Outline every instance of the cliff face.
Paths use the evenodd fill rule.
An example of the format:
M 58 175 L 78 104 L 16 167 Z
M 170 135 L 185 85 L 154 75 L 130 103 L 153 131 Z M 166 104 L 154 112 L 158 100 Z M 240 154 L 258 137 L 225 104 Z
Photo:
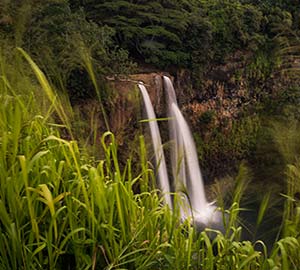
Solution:
M 206 73 L 203 80 L 201 82 L 201 89 L 193 89 L 190 93 L 190 98 L 184 104 L 182 109 L 188 116 L 193 126 L 197 126 L 201 122 L 206 122 L 210 128 L 223 126 L 224 131 L 231 128 L 233 120 L 237 118 L 240 113 L 246 106 L 255 101 L 255 97 L 251 93 L 247 80 L 243 76 L 241 72 L 246 69 L 247 63 L 244 58 L 246 57 L 237 52 L 226 64 L 211 67 Z M 179 86 L 184 87 L 183 83 L 178 83 Z M 182 80 L 180 75 L 177 80 Z M 211 116 L 209 122 L 208 115 Z
M 132 136 L 138 128 L 138 122 L 144 118 L 143 111 L 141 106 L 142 102 L 138 86 L 141 81 L 145 86 L 148 92 L 158 118 L 164 111 L 164 97 L 162 75 L 161 73 L 145 73 L 141 74 L 134 74 L 129 76 L 129 78 L 122 80 L 110 80 L 109 82 L 110 88 L 115 90 L 114 98 L 110 101 L 109 112 L 109 121 L 111 130 L 115 134 L 119 144 L 123 144 L 126 139 L 132 140 Z
M 225 64 L 211 67 L 206 73 L 199 89 L 192 88 L 189 72 L 184 70 L 179 71 L 171 77 L 169 73 L 159 72 L 154 72 L 134 74 L 123 80 L 108 78 L 108 83 L 111 94 L 105 104 L 110 130 L 115 134 L 117 142 L 127 154 L 131 144 L 135 139 L 137 134 L 143 133 L 139 121 L 144 118 L 142 100 L 137 85 L 140 81 L 144 83 L 146 87 L 158 118 L 167 116 L 162 76 L 169 76 L 173 81 L 179 105 L 192 130 L 204 146 L 211 144 L 217 131 L 219 137 L 226 137 L 231 136 L 231 131 L 234 123 L 240 119 L 242 114 L 256 115 L 255 106 L 265 96 L 271 99 L 277 95 L 283 85 L 287 86 L 291 82 L 284 76 L 271 76 L 267 78 L 249 78 L 247 71 L 250 55 L 245 55 L 241 53 L 237 53 Z M 204 167 L 204 174 L 210 179 L 223 176 L 230 172 L 237 161 L 244 158 L 243 154 L 235 155 L 236 150 L 227 146 L 222 149 L 214 149 L 202 148 L 203 153 L 199 153 L 201 166 Z M 106 130 L 101 119 L 98 125 L 98 132 L 99 136 Z M 84 103 L 85 111 L 91 110 L 91 104 L 97 105 L 93 101 Z M 167 125 L 161 122 L 163 136 L 167 137 Z M 96 109 L 100 118 L 100 110 Z M 243 148 L 243 144 L 237 147 Z
M 192 129 L 197 130 L 197 125 L 204 121 L 210 127 L 223 125 L 225 130 L 230 129 L 232 121 L 237 118 L 241 110 L 252 101 L 247 86 L 244 80 L 237 80 L 234 73 L 241 67 L 241 63 L 237 61 L 228 65 L 217 67 L 211 70 L 206 79 L 202 82 L 202 86 L 201 90 L 192 88 L 189 72 L 183 70 L 179 72 L 173 77 L 166 73 L 161 72 L 157 73 L 152 72 L 148 73 L 134 74 L 125 80 L 110 80 L 109 84 L 117 93 L 112 101 L 110 122 L 113 131 L 117 133 L 120 128 L 128 123 L 128 120 L 137 116 L 135 109 L 140 101 L 137 85 L 140 81 L 144 83 L 147 89 L 155 111 L 158 117 L 166 117 L 165 102 L 162 75 L 170 76 L 173 81 L 179 104 L 185 116 L 189 121 L 192 126 Z
M 180 107 L 190 125 L 192 131 L 202 138 L 204 143 L 209 143 L 210 137 L 212 131 L 218 129 L 225 134 L 231 129 L 232 123 L 238 116 L 243 107 L 250 99 L 242 80 L 234 85 L 229 77 L 230 90 L 228 86 L 228 82 L 221 80 L 220 76 L 214 75 L 202 83 L 204 87 L 201 91 L 191 88 L 191 83 L 187 72 L 183 71 L 172 78 Z M 127 80 L 111 80 L 110 85 L 117 93 L 111 103 L 109 116 L 109 120 L 112 130 L 116 136 L 118 143 L 124 145 L 126 149 L 128 144 L 134 140 L 134 134 L 143 131 L 139 127 L 138 121 L 144 118 L 142 101 L 139 94 L 137 83 L 141 81 L 145 84 L 155 111 L 158 118 L 167 116 L 162 75 L 170 76 L 169 74 L 161 73 L 145 73 L 131 75 Z M 205 175 L 210 179 L 214 179 L 218 174 L 218 168 L 211 168 L 211 163 L 214 162 L 211 157 L 205 164 L 200 160 Z M 165 138 L 165 143 L 168 139 L 168 126 L 164 123 L 160 123 L 162 136 Z M 226 174 L 230 169 L 226 171 L 222 167 L 222 173 Z M 200 158 L 206 159 L 205 155 Z M 217 73 L 220 71 L 211 71 Z M 221 163 L 225 165 L 226 161 Z
M 188 85 L 190 76 L 188 72 L 182 71 L 177 73 L 174 81 L 183 112 L 189 120 L 194 129 L 200 131 L 196 127 L 206 125 L 208 134 L 212 128 L 219 128 L 225 133 L 231 129 L 233 121 L 239 118 L 246 111 L 256 114 L 255 108 L 259 102 L 263 100 L 276 98 L 283 91 L 295 84 L 288 76 L 276 68 L 271 72 L 264 74 L 260 73 L 258 68 L 251 66 L 253 62 L 252 55 L 245 52 L 236 52 L 223 64 L 211 66 L 205 73 L 199 89 L 192 88 Z

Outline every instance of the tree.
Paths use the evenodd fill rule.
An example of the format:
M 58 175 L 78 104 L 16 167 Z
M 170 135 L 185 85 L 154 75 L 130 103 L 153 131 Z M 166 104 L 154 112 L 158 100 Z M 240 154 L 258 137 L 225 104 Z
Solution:
M 201 1 L 202 9 L 206 11 L 208 17 L 212 25 L 213 41 L 215 54 L 214 58 L 218 61 L 224 61 L 227 55 L 238 49 L 253 47 L 255 47 L 262 37 L 261 28 L 263 20 L 263 15 L 261 11 L 251 4 L 243 4 L 237 0 L 218 0 L 216 1 Z
M 81 5 L 83 6 L 87 13 L 88 18 L 100 25 L 108 25 L 116 30 L 116 37 L 118 44 L 129 51 L 132 57 L 163 67 L 166 67 L 174 64 L 179 66 L 186 65 L 189 58 L 189 52 L 185 51 L 182 45 L 182 39 L 189 26 L 190 16 L 194 7 L 187 1 L 137 1 L 139 0 L 131 1 L 91 1 L 81 1 Z
M 87 20 L 84 12 L 81 8 L 73 12 L 70 7 L 68 1 L 50 1 L 45 4 L 36 4 L 32 5 L 32 15 L 28 23 L 24 37 L 24 48 L 31 54 L 35 60 L 53 82 L 63 88 L 67 85 L 74 99 L 88 95 L 93 95 L 92 86 L 89 87 L 85 63 L 86 57 L 90 59 L 98 79 L 108 74 L 122 74 L 130 72 L 133 65 L 128 59 L 128 53 L 123 49 L 118 48 L 112 39 L 116 32 L 110 27 L 106 26 L 102 26 Z

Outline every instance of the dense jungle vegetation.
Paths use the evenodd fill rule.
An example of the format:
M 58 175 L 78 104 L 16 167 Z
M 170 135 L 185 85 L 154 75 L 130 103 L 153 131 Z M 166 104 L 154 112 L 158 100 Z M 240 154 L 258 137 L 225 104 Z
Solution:
M 1 0 L 0 5 L 0 264 L 0 269 L 233 269 L 298 269 L 300 265 L 300 114 L 299 110 L 300 92 L 299 76 L 300 60 L 300 6 L 298 0 L 152 0 L 108 0 Z M 167 72 L 174 77 L 175 82 L 185 81 L 183 88 L 177 89 L 183 105 L 217 98 L 213 91 L 208 89 L 205 82 L 211 80 L 222 86 L 230 100 L 235 85 L 243 85 L 244 92 L 238 114 L 229 125 L 225 120 L 216 123 L 217 108 L 197 115 L 192 109 L 185 112 L 187 117 L 194 121 L 193 129 L 201 166 L 210 185 L 207 189 L 224 215 L 224 233 L 208 229 L 199 232 L 192 222 L 180 220 L 178 208 L 172 211 L 165 205 L 156 186 L 155 171 L 150 163 L 148 142 L 142 137 L 140 119 L 125 127 L 126 133 L 112 134 L 110 127 L 117 93 L 108 82 L 107 77 L 116 80 L 127 78 L 130 74 L 149 71 Z M 82 104 L 93 101 L 98 104 L 99 109 L 90 108 L 90 115 Z M 238 54 L 238 65 L 227 79 L 227 67 L 232 65 Z M 139 99 L 129 97 L 137 104 Z M 119 144 L 119 136 L 125 144 Z M 180 74 L 187 74 L 184 80 Z

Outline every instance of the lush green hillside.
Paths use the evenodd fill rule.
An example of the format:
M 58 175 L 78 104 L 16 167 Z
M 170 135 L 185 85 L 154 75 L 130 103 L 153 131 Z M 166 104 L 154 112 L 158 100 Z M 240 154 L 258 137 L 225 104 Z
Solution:
M 300 9 L 298 1 L 194 0 L 129 1 L 59 0 L 7 0 L 0 2 L 0 257 L 0 269 L 267 269 L 296 269 L 300 264 L 300 190 L 299 65 Z M 156 186 L 155 173 L 149 160 L 151 156 L 137 119 L 131 126 L 122 127 L 120 134 L 108 132 L 118 100 L 116 91 L 107 82 L 109 78 L 117 81 L 134 72 L 141 72 L 147 70 L 168 72 L 174 77 L 182 107 L 192 123 L 200 161 L 206 179 L 210 179 L 210 196 L 217 199 L 220 211 L 229 218 L 224 220 L 225 232 L 200 231 L 190 222 L 181 222 L 178 208 L 172 212 L 163 203 Z M 140 112 L 137 98 L 133 93 L 123 105 L 137 116 Z M 221 118 L 223 97 L 231 110 L 236 100 L 236 114 L 231 118 Z M 215 106 L 204 112 L 196 105 L 212 101 Z M 235 89 L 243 90 L 237 99 Z M 122 145 L 118 143 L 117 137 L 122 137 Z M 130 141 L 124 134 L 131 134 Z
M 245 191 L 250 175 L 245 166 L 241 166 L 237 177 L 228 181 L 232 188 L 227 188 L 226 197 L 221 184 L 216 184 L 214 194 L 218 198 L 219 210 L 229 218 L 224 219 L 225 233 L 208 230 L 199 232 L 191 221 L 180 222 L 177 206 L 172 212 L 163 202 L 155 186 L 155 176 L 147 160 L 145 143 L 142 136 L 136 147 L 139 152 L 139 163 L 133 166 L 131 158 L 127 160 L 125 167 L 121 166 L 118 157 L 118 148 L 113 134 L 109 132 L 103 134 L 101 140 L 103 159 L 96 160 L 88 154 L 87 147 L 80 147 L 76 141 L 71 139 L 77 127 L 71 126 L 77 121 L 64 96 L 57 94 L 42 72 L 22 49 L 18 49 L 16 56 L 8 59 L 2 54 L 1 63 L 0 99 L 2 105 L 0 111 L 0 167 L 0 269 L 182 269 L 295 269 L 300 263 L 299 223 L 300 217 L 298 196 L 300 171 L 298 163 L 290 164 L 287 168 L 284 208 L 281 214 L 279 227 L 276 229 L 277 237 L 272 244 L 257 240 L 258 229 L 266 223 L 270 226 L 266 217 L 274 198 L 267 192 L 260 204 L 251 237 L 253 242 L 243 240 L 243 232 L 239 221 L 240 203 Z M 135 193 L 137 184 L 140 192 Z
M 169 69 L 187 68 L 194 71 L 194 80 L 198 78 L 207 66 L 213 62 L 226 61 L 228 55 L 237 50 L 243 50 L 255 53 L 262 51 L 266 53 L 277 49 L 283 38 L 296 38 L 299 30 L 299 10 L 296 3 L 292 1 L 234 1 L 215 0 L 201 1 L 70 1 L 63 0 L 57 1 L 27 1 L 22 3 L 13 0 L 2 3 L 1 8 L 0 28 L 3 35 L 11 35 L 17 45 L 23 47 L 34 55 L 41 55 L 51 62 L 51 58 L 55 57 L 60 67 L 71 72 L 79 63 L 72 53 L 78 49 L 80 42 L 90 49 L 100 73 L 128 73 L 128 53 L 131 60 L 141 63 L 149 63 L 159 68 Z

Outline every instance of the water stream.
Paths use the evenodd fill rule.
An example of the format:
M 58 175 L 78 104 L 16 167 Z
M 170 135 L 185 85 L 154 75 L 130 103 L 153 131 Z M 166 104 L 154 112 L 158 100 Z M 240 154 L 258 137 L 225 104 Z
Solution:
M 204 186 L 200 168 L 195 143 L 191 131 L 178 106 L 175 92 L 171 81 L 167 76 L 163 76 L 164 86 L 167 97 L 170 141 L 171 149 L 170 148 L 173 180 L 176 193 L 180 194 L 181 199 L 180 207 L 181 217 L 182 221 L 187 219 L 191 221 L 200 229 L 208 227 L 222 230 L 222 216 L 213 203 L 209 203 L 206 198 Z M 155 119 L 155 113 L 146 89 L 141 83 L 139 87 L 143 96 L 149 122 L 158 171 L 158 179 L 162 192 L 164 195 L 166 203 L 172 208 L 172 203 L 170 195 L 170 187 L 165 159 L 157 122 L 152 120 Z
M 142 94 L 149 123 L 150 131 L 155 155 L 156 163 L 156 167 L 158 171 L 158 178 L 159 186 L 163 194 L 164 199 L 168 206 L 172 209 L 172 204 L 170 192 L 170 187 L 168 177 L 167 169 L 162 144 L 161 138 L 157 122 L 155 113 L 149 96 L 147 91 L 144 85 L 141 82 L 138 86 Z

